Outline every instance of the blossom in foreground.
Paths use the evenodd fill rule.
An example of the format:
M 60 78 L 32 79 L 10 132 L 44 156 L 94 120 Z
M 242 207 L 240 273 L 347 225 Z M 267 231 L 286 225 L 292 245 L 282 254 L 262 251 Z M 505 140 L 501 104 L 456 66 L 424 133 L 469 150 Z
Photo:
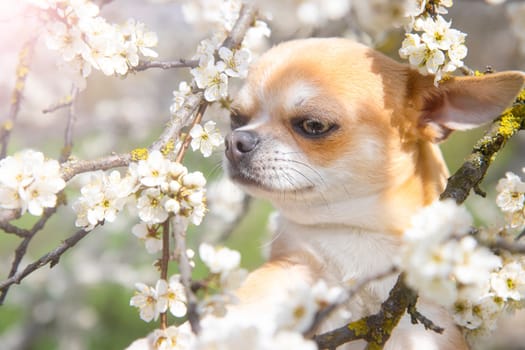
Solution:
M 210 270 L 210 272 L 218 274 L 227 273 L 239 267 L 241 257 L 239 251 L 232 250 L 226 247 L 218 247 L 216 248 L 206 243 L 202 243 L 199 247 L 199 255 L 201 259 L 204 263 Z
M 188 323 L 182 325 L 177 327 L 175 326 L 171 326 L 165 329 L 158 329 L 153 332 L 150 338 L 153 344 L 155 350 L 190 350 L 194 340 L 194 336 Z
M 191 146 L 193 150 L 200 150 L 200 151 L 204 157 L 208 157 L 212 154 L 213 150 L 223 144 L 224 141 L 222 136 L 219 131 L 216 127 L 216 123 L 213 121 L 209 121 L 204 124 L 204 127 L 197 123 L 190 131 L 190 136 L 192 137 Z
M 41 152 L 30 150 L 25 150 L 0 160 L 0 208 L 7 209 L 20 209 L 23 215 L 27 210 L 30 214 L 37 216 L 42 215 L 44 208 L 50 208 L 55 206 L 57 201 L 56 194 L 62 190 L 65 186 L 65 182 L 61 177 L 59 163 L 55 160 L 46 160 L 44 156 Z
M 506 214 L 508 223 L 511 228 L 515 228 L 525 226 L 525 182 L 523 182 L 519 176 L 509 171 L 504 179 L 500 179 L 496 188 L 498 192 L 496 199 L 496 203 L 501 210 Z
M 437 201 L 419 211 L 412 219 L 412 227 L 404 233 L 404 243 L 399 264 L 406 273 L 406 281 L 412 287 L 417 289 L 422 296 L 448 307 L 452 307 L 461 292 L 463 298 L 476 298 L 480 296 L 474 292 L 487 284 L 490 278 L 490 273 L 501 267 L 501 259 L 486 248 L 478 245 L 476 240 L 467 234 L 472 221 L 470 216 L 463 207 L 458 207 L 452 199 L 444 201 Z
M 502 267 L 499 271 L 494 273 L 491 275 L 490 284 L 492 289 L 496 295 L 504 300 L 513 299 L 511 300 L 520 301 L 525 297 L 525 270 L 523 264 L 517 261 L 512 261 Z

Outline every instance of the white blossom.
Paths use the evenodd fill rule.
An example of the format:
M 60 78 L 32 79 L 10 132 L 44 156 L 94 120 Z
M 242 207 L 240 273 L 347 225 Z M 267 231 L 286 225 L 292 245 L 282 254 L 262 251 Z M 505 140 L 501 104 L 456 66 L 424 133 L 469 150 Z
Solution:
M 159 186 L 166 181 L 166 176 L 168 172 L 169 162 L 163 155 L 160 151 L 156 150 L 149 153 L 147 160 L 140 160 L 136 168 L 136 172 L 141 183 L 146 186 L 151 187 Z
M 102 171 L 96 171 L 91 174 L 89 183 L 81 188 L 81 196 L 73 206 L 77 214 L 77 218 L 76 225 L 89 230 L 93 229 L 97 224 L 103 221 L 113 222 L 118 214 L 128 202 L 128 198 L 136 189 L 135 179 L 131 176 L 122 177 L 118 171 L 112 171 L 109 175 Z
M 179 86 L 178 90 L 173 91 L 173 101 L 171 106 L 170 107 L 170 111 L 172 115 L 176 115 L 179 113 L 183 106 L 187 98 L 191 92 L 191 88 L 186 81 L 179 82 Z
M 194 341 L 194 335 L 192 332 L 188 322 L 187 322 L 177 327 L 173 326 L 168 327 L 165 329 L 156 329 L 150 337 L 153 344 L 155 350 L 188 350 L 192 349 L 192 345 Z
M 228 76 L 232 77 L 245 78 L 247 74 L 249 64 L 251 60 L 251 54 L 249 50 L 245 49 L 235 50 L 231 50 L 225 47 L 221 47 L 218 52 L 219 56 L 223 61 L 226 65 L 225 72 Z
M 196 83 L 199 88 L 204 89 L 204 97 L 209 102 L 213 102 L 226 97 L 228 93 L 228 79 L 226 74 L 224 71 L 226 67 L 224 62 L 220 61 L 216 63 L 212 59 L 191 70 L 190 72 L 194 78 Z
M 7 209 L 20 209 L 23 215 L 27 210 L 31 215 L 39 216 L 43 214 L 44 208 L 50 208 L 55 206 L 57 201 L 57 193 L 64 189 L 66 183 L 61 177 L 59 163 L 55 160 L 46 160 L 41 152 L 30 150 L 25 150 L 0 160 L 0 208 Z
M 498 192 L 496 199 L 496 203 L 502 211 L 507 212 L 514 212 L 519 211 L 523 209 L 525 204 L 525 184 L 520 177 L 515 174 L 511 172 L 506 172 L 506 178 L 500 179 L 496 188 Z
M 412 227 L 405 232 L 401 256 L 398 264 L 405 270 L 407 283 L 418 290 L 422 296 L 448 307 L 452 306 L 456 301 L 460 292 L 465 299 L 469 297 L 473 300 L 480 297 L 476 290 L 487 284 L 490 278 L 490 273 L 501 267 L 501 259 L 486 248 L 478 245 L 476 240 L 471 236 L 466 235 L 472 222 L 471 218 L 464 208 L 458 206 L 450 199 L 445 201 L 437 201 L 419 211 L 412 219 Z
M 161 233 L 158 225 L 149 225 L 145 223 L 140 223 L 132 226 L 132 233 L 138 238 L 144 242 L 146 250 L 149 254 L 154 254 L 162 250 L 162 242 Z
M 130 300 L 130 305 L 138 308 L 140 312 L 140 318 L 146 322 L 149 322 L 153 320 L 157 320 L 159 316 L 159 311 L 157 305 L 157 298 L 156 294 L 155 289 L 142 283 L 136 283 L 135 286 L 137 290 L 135 294 Z
M 155 290 L 157 297 L 157 305 L 159 312 L 166 312 L 169 308 L 171 315 L 178 317 L 184 317 L 187 311 L 185 290 L 183 286 L 180 282 L 180 275 L 173 275 L 168 282 L 162 279 L 158 280 L 156 284 Z
M 319 309 L 319 305 L 317 304 L 316 297 L 312 292 L 312 287 L 305 283 L 303 284 L 299 284 L 288 291 L 288 297 L 279 304 L 279 310 L 277 318 L 277 322 L 279 323 L 279 329 L 284 329 L 292 331 L 303 332 L 307 331 L 312 324 L 316 313 Z
M 241 257 L 239 251 L 232 250 L 226 247 L 219 247 L 215 248 L 207 243 L 202 243 L 199 247 L 199 255 L 201 259 L 204 263 L 210 270 L 210 272 L 220 274 L 229 272 L 239 267 Z
M 55 1 L 39 2 L 31 1 L 31 3 L 44 10 L 52 12 L 51 16 L 46 16 L 46 43 L 48 48 L 59 52 L 65 62 L 71 62 L 71 68 L 77 70 L 77 77 L 88 77 L 91 66 L 107 75 L 126 75 L 129 70 L 138 65 L 141 58 L 157 57 L 157 53 L 151 49 L 156 46 L 158 41 L 156 33 L 145 30 L 145 25 L 130 18 L 123 26 L 109 23 L 103 18 L 99 16 L 99 8 L 94 2 L 86 0 L 68 0 L 60 1 L 60 7 Z M 81 87 L 86 84 L 82 79 L 73 79 L 79 82 Z
M 228 223 L 233 222 L 241 213 L 244 207 L 245 193 L 226 176 L 224 176 L 219 180 L 212 183 L 207 190 L 207 196 L 210 214 Z
M 158 188 L 149 188 L 144 190 L 143 190 L 140 196 L 137 201 L 138 214 L 140 219 L 145 222 L 151 224 L 161 223 L 165 221 L 168 217 L 168 213 L 164 207 L 164 202 L 166 198 L 161 192 Z
M 522 300 L 525 295 L 525 273 L 522 263 L 515 261 L 513 261 L 503 266 L 499 271 L 492 273 L 490 283 L 492 289 L 496 295 L 504 300 L 512 299 L 518 301 Z
M 192 137 L 191 146 L 193 150 L 200 150 L 204 157 L 209 157 L 212 153 L 215 148 L 223 144 L 223 138 L 219 131 L 216 127 L 216 123 L 213 121 L 209 121 L 204 124 L 204 127 L 199 124 L 194 125 L 190 132 L 190 136 Z

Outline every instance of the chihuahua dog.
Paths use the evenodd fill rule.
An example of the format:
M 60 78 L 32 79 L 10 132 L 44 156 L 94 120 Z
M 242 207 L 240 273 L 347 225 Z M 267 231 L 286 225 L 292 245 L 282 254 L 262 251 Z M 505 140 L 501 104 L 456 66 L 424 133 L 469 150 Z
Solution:
M 492 119 L 510 105 L 523 86 L 525 75 L 520 72 L 503 72 L 474 77 L 449 77 L 435 87 L 433 75 L 426 76 L 367 47 L 345 39 L 300 39 L 281 44 L 268 51 L 251 68 L 247 81 L 238 94 L 233 107 L 231 133 L 227 136 L 224 167 L 231 178 L 253 196 L 269 200 L 278 211 L 277 229 L 271 245 L 271 258 L 265 265 L 251 273 L 238 292 L 240 307 L 262 314 L 278 299 L 297 283 L 314 283 L 320 278 L 333 285 L 347 286 L 389 270 L 399 248 L 402 234 L 410 225 L 411 216 L 419 209 L 437 199 L 443 189 L 449 174 L 437 144 L 453 131 L 474 128 Z M 468 349 L 466 342 L 450 316 L 444 309 L 423 300 L 418 303 L 420 312 L 445 329 L 443 334 L 427 331 L 420 325 L 414 325 L 405 317 L 395 329 L 384 349 Z M 377 312 L 396 280 L 396 275 L 367 284 L 350 302 L 351 321 Z M 364 349 L 365 343 L 357 340 L 344 346 L 349 349 Z

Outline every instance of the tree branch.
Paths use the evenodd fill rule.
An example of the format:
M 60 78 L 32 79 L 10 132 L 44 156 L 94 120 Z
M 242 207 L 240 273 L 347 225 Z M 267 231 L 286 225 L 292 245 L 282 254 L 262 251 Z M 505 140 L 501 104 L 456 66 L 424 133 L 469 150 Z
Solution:
M 320 349 L 334 349 L 339 346 L 350 341 L 361 339 L 367 341 L 368 345 L 367 349 L 382 349 L 390 337 L 391 333 L 405 313 L 409 305 L 414 305 L 417 299 L 417 294 L 403 284 L 403 277 L 401 274 L 396 283 L 390 292 L 388 298 L 381 304 L 381 308 L 379 312 L 375 314 L 350 323 L 338 329 L 315 336 L 314 340 L 318 345 Z
M 199 316 L 197 308 L 197 299 L 192 289 L 191 277 L 192 273 L 192 269 L 186 251 L 187 250 L 186 243 L 186 231 L 176 229 L 179 225 L 173 223 L 174 231 L 174 235 L 176 247 L 176 252 L 175 256 L 177 257 L 179 264 L 179 270 L 181 277 L 181 282 L 184 287 L 188 304 L 188 320 L 194 333 L 198 334 L 201 328 Z
M 56 248 L 52 251 L 44 255 L 40 258 L 27 266 L 22 271 L 15 274 L 6 280 L 0 282 L 0 290 L 3 292 L 2 297 L 2 301 L 5 296 L 7 289 L 14 284 L 18 284 L 27 276 L 36 270 L 50 263 L 51 268 L 55 266 L 59 261 L 60 257 L 68 250 L 74 246 L 91 231 L 80 230 L 65 240 Z
M 168 69 L 177 68 L 193 68 L 197 67 L 199 63 L 198 60 L 191 60 L 181 59 L 177 61 L 141 61 L 137 66 L 132 68 L 132 70 L 137 72 L 146 70 L 152 68 L 159 68 L 164 70 Z
M 0 155 L 0 159 L 5 158 L 7 151 L 10 135 L 16 121 L 20 107 L 24 89 L 25 89 L 25 83 L 29 70 L 30 60 L 32 57 L 37 36 L 34 36 L 25 43 L 19 54 L 19 60 L 16 72 L 16 78 L 15 87 L 12 93 L 10 110 L 6 119 L 2 124 L 0 131 L 0 140 L 1 146 Z
M 493 122 L 485 134 L 474 146 L 472 152 L 461 167 L 449 179 L 445 191 L 441 194 L 440 199 L 453 198 L 459 204 L 464 202 L 472 189 L 478 194 L 484 196 L 484 192 L 479 187 L 490 165 L 499 151 L 513 135 L 525 127 L 525 90 L 522 90 L 521 97 L 517 99 L 512 107 L 507 110 Z
M 64 162 L 68 159 L 71 154 L 73 145 L 73 129 L 76 118 L 75 104 L 79 91 L 80 90 L 73 85 L 71 93 L 71 99 L 68 110 L 67 122 L 64 137 L 64 145 L 61 154 L 60 159 L 60 163 Z

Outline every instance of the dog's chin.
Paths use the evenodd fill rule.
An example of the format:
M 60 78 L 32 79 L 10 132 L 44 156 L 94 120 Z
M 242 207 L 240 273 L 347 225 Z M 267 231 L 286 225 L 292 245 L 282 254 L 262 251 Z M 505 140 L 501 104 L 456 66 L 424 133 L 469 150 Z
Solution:
M 315 191 L 315 187 L 312 185 L 305 185 L 290 183 L 286 183 L 286 187 L 281 181 L 273 181 L 267 176 L 259 174 L 253 171 L 245 170 L 239 170 L 229 166 L 226 168 L 226 172 L 229 178 L 238 185 L 245 191 L 251 195 L 257 197 L 270 199 L 277 197 L 281 197 L 281 198 L 287 194 L 299 194 L 303 195 Z

